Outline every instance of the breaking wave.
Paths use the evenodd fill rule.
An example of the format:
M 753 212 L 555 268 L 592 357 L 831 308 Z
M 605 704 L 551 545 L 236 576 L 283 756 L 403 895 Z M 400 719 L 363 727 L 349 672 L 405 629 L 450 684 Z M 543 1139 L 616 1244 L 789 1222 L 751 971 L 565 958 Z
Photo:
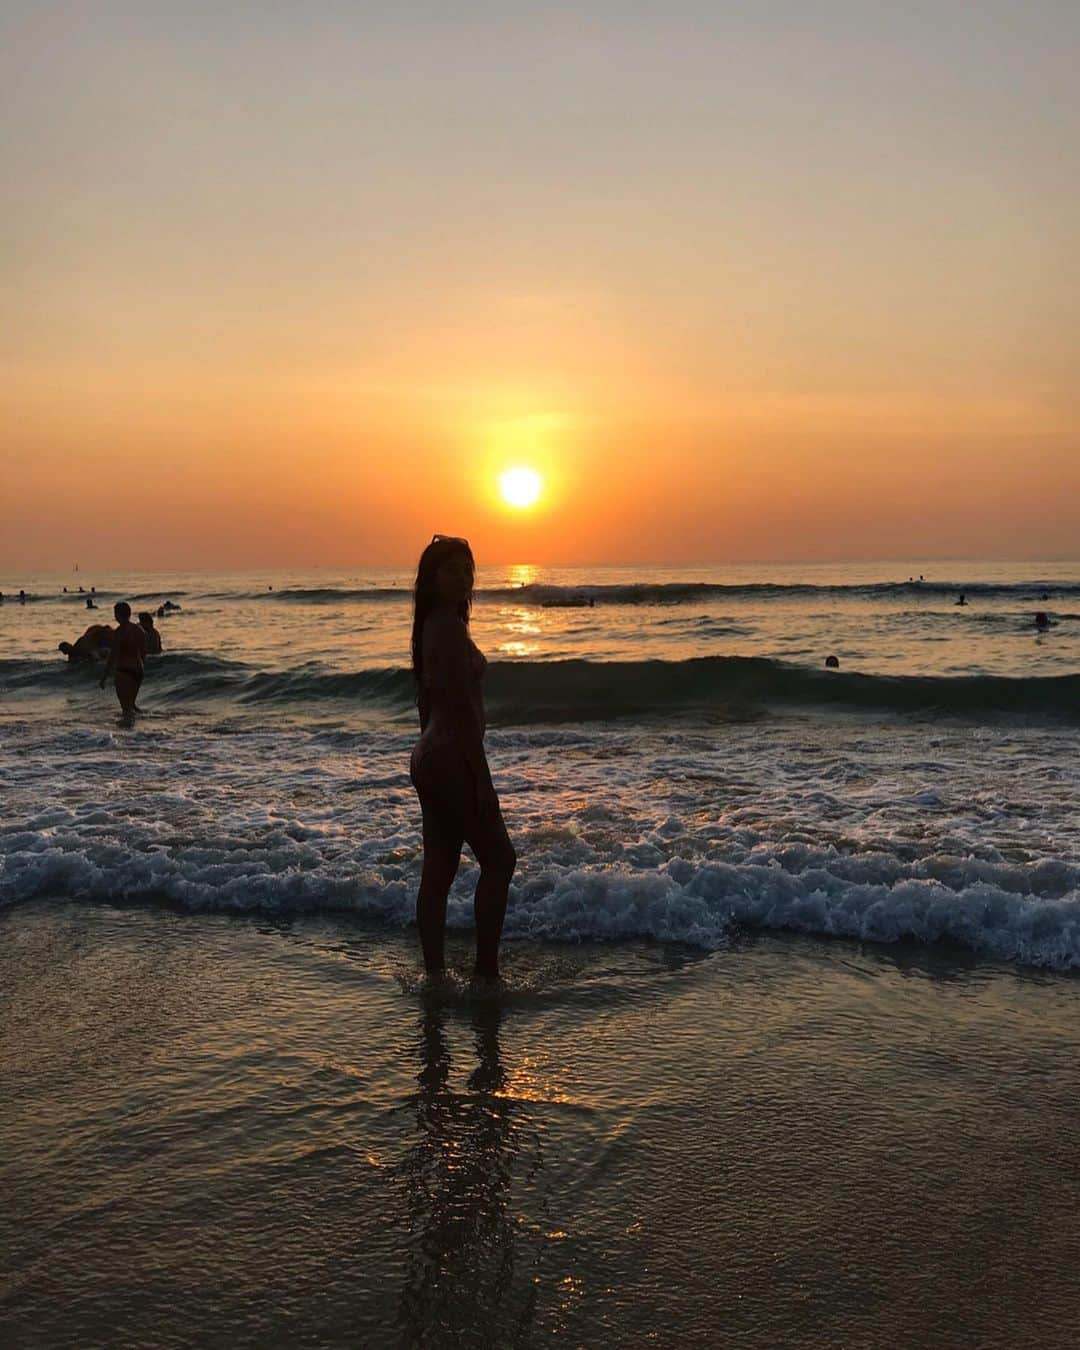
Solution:
M 660 717 L 696 709 L 715 710 L 731 704 L 787 704 L 904 712 L 939 711 L 954 715 L 1015 714 L 1080 720 L 1080 674 L 1047 677 L 874 675 L 814 669 L 755 657 L 703 657 L 677 661 L 594 662 L 585 660 L 498 662 L 489 666 L 484 695 L 493 722 L 520 724 L 560 720 L 585 721 L 637 716 Z M 152 661 L 146 685 L 159 697 L 180 703 L 216 699 L 241 704 L 281 705 L 349 701 L 403 711 L 414 703 L 412 672 L 402 666 L 346 672 L 309 664 L 293 669 L 266 671 L 245 663 L 198 654 L 167 654 Z M 26 659 L 0 661 L 0 694 L 70 693 L 96 688 L 97 667 Z

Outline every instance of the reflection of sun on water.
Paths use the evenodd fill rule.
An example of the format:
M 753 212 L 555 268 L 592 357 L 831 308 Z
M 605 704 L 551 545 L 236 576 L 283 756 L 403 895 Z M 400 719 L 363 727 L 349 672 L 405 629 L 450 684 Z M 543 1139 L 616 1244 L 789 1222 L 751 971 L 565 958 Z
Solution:
M 528 609 L 503 609 L 500 613 L 503 628 L 514 636 L 510 639 L 499 644 L 499 651 L 510 657 L 524 657 L 532 655 L 540 650 L 540 642 L 529 639 L 540 638 L 543 629 L 534 621 L 533 613 Z
M 540 1072 L 534 1059 L 524 1056 L 520 1063 L 508 1072 L 507 1079 L 501 1089 L 496 1092 L 496 1096 L 537 1103 L 571 1104 L 576 1100 L 558 1086 L 554 1081 Z
M 538 570 L 536 566 L 531 564 L 517 564 L 511 566 L 509 570 L 509 585 L 516 587 L 530 586 L 535 582 L 538 575 Z

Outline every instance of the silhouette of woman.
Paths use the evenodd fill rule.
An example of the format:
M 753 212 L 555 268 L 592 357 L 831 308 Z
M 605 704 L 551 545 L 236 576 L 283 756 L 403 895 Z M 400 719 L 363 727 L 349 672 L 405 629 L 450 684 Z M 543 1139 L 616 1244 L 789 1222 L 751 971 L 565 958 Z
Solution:
M 422 808 L 424 861 L 417 901 L 417 920 L 427 975 L 443 974 L 447 897 L 459 866 L 462 844 L 468 842 L 481 868 L 473 902 L 477 934 L 475 976 L 484 979 L 498 978 L 498 950 L 516 857 L 505 826 L 484 750 L 485 719 L 481 683 L 487 662 L 468 634 L 475 570 L 472 552 L 465 539 L 436 534 L 421 556 L 416 577 L 411 648 L 421 732 L 410 761 L 410 775 Z

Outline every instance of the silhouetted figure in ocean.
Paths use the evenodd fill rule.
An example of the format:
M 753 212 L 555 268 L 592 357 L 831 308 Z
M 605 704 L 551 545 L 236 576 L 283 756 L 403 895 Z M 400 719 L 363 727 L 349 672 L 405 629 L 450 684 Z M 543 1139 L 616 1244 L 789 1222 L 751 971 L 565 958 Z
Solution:
M 146 649 L 146 635 L 140 626 L 131 622 L 131 606 L 125 602 L 117 602 L 114 607 L 114 615 L 117 621 L 117 626 L 113 633 L 110 652 L 100 684 L 103 689 L 109 676 L 113 675 L 118 700 L 125 719 L 131 719 L 137 710 L 136 699 L 143 678 Z
M 20 589 L 19 596 L 19 602 L 21 605 L 25 605 L 27 597 L 24 590 Z
M 1036 627 L 1040 629 L 1045 629 L 1051 627 L 1051 622 L 1048 615 L 1042 611 L 1036 613 L 1034 621 Z
M 103 650 L 107 656 L 114 632 L 110 626 L 101 624 L 92 624 L 74 644 L 63 641 L 58 644 L 58 650 L 67 656 L 69 662 L 73 664 L 86 661 L 96 661 Z
M 483 979 L 497 979 L 499 945 L 516 856 L 505 826 L 484 749 L 485 718 L 481 685 L 487 662 L 468 634 L 475 571 L 472 552 L 465 539 L 435 535 L 421 556 L 416 577 L 411 648 L 421 732 L 411 758 L 409 773 L 422 807 L 424 861 L 417 902 L 417 919 L 427 975 L 443 975 L 447 897 L 459 865 L 462 846 L 467 841 L 481 867 L 473 904 L 477 930 L 476 975 Z
M 162 642 L 160 633 L 154 625 L 154 616 L 147 612 L 141 612 L 138 617 L 138 621 L 146 636 L 147 655 L 159 655 L 162 651 Z
M 97 607 L 92 597 L 87 595 L 85 604 L 87 609 L 90 610 L 96 609 Z
M 838 657 L 834 655 L 829 655 L 825 660 L 825 667 L 831 669 L 839 669 L 840 662 Z
M 967 603 L 965 594 L 961 593 L 959 597 L 955 603 L 958 606 L 966 606 Z

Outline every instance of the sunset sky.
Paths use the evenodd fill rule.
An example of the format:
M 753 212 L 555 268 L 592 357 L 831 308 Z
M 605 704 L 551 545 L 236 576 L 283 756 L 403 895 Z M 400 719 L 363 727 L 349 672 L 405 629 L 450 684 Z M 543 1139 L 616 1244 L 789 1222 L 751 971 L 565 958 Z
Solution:
M 546 562 L 1080 556 L 1080 149 L 1080 5 L 982 0 L 583 3 L 159 2 L 8 0 L 0 11 L 0 461 L 4 506 L 0 566 L 169 568 L 408 563 L 433 530 L 468 534 L 481 560 Z M 514 509 L 499 499 L 498 476 L 519 465 L 544 479 L 537 505 Z

